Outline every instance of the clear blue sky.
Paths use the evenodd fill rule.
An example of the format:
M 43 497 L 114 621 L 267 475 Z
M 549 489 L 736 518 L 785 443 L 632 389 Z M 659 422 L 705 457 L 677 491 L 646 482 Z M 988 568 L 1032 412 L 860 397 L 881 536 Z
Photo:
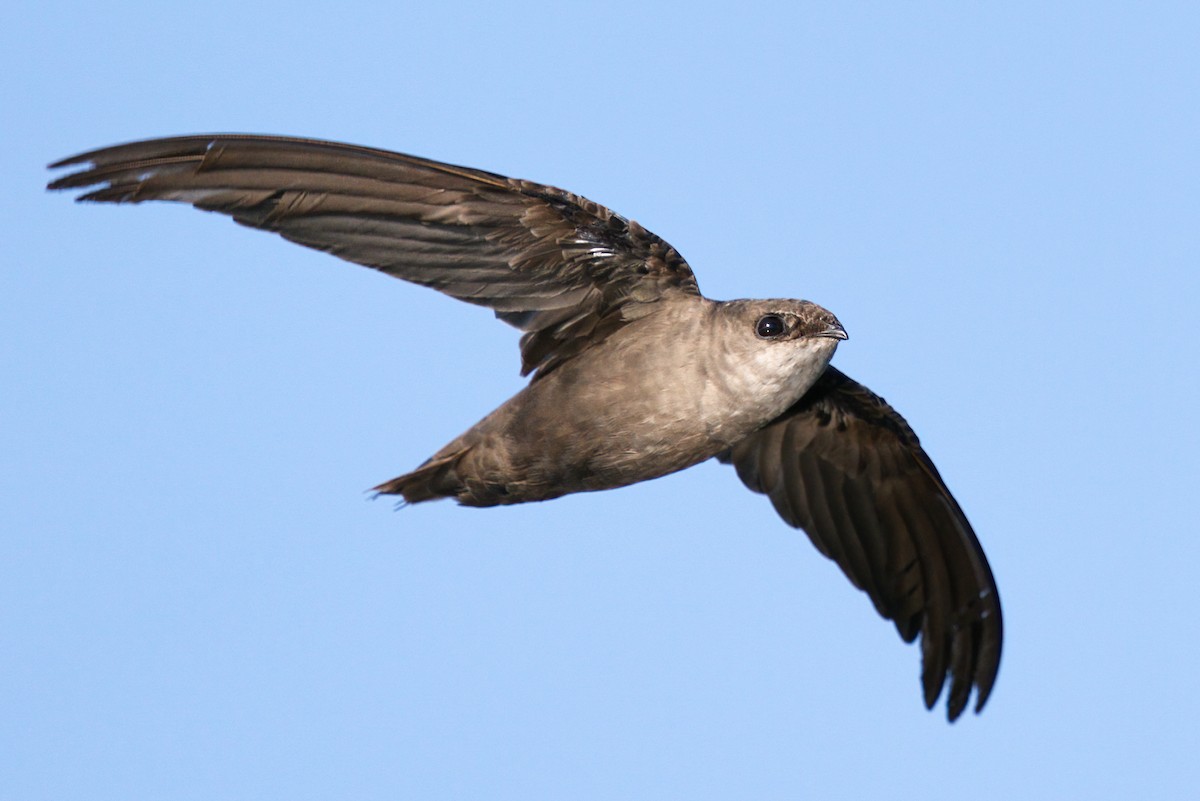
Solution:
M 4 247 L 0 283 L 0 799 L 287 799 L 1174 798 L 1196 789 L 1200 712 L 1197 664 L 1198 294 L 1200 287 L 1200 15 L 1192 4 L 741 3 L 722 13 L 681 4 L 79 4 L 10 3 L 0 27 Z M 149 136 L 210 131 L 282 132 L 380 146 L 563 186 L 635 218 L 681 250 L 711 297 L 805 296 L 835 311 L 851 333 L 835 364 L 888 398 L 915 427 L 983 540 L 1000 586 L 1008 624 L 1004 662 L 988 709 L 952 725 L 920 704 L 919 657 L 810 544 L 718 464 L 618 491 L 482 512 L 443 503 L 396 511 L 363 490 L 411 468 L 518 388 L 516 334 L 487 313 L 184 207 L 84 207 L 43 191 L 46 163 L 84 149 Z

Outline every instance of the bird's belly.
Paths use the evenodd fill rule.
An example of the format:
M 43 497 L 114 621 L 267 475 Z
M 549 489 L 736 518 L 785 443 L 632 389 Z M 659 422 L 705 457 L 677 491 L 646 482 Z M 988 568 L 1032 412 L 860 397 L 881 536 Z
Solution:
M 724 446 L 694 430 L 664 429 L 652 434 L 644 431 L 615 430 L 602 426 L 581 426 L 570 440 L 552 437 L 535 438 L 508 444 L 502 459 L 492 460 L 498 450 L 491 449 L 475 462 L 484 469 L 477 472 L 488 486 L 502 490 L 497 503 L 514 503 L 555 498 L 571 493 L 619 488 L 662 476 L 697 464 L 723 450 Z
M 619 385 L 593 381 L 586 396 L 547 387 L 540 392 L 537 383 L 480 423 L 460 468 L 470 497 L 459 496 L 461 502 L 476 505 L 507 504 L 549 499 L 577 492 L 612 489 L 667 475 L 711 458 L 766 422 L 751 410 L 732 414 L 719 412 L 720 405 L 704 393 L 679 394 L 677 386 L 639 387 L 636 392 Z

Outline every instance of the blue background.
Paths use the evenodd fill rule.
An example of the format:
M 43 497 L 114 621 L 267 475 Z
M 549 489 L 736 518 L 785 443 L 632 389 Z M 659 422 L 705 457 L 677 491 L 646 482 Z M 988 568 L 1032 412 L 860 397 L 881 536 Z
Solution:
M 0 12 L 3 262 L 0 278 L 0 798 L 15 799 L 1169 798 L 1195 791 L 1200 708 L 1197 698 L 1197 268 L 1200 264 L 1200 15 L 1190 3 L 743 3 L 722 9 L 698 4 L 17 3 Z M 209 131 L 281 132 L 380 146 L 563 186 L 636 219 L 680 248 L 710 297 L 805 296 L 835 311 L 851 334 L 834 363 L 887 398 L 910 420 L 976 527 L 999 581 L 1008 625 L 1004 661 L 990 706 L 952 726 L 920 704 L 919 660 L 832 564 L 716 463 L 624 490 L 482 512 L 440 503 L 396 511 L 362 491 L 414 466 L 520 387 L 515 333 L 483 311 L 179 206 L 82 207 L 43 191 L 46 163 L 87 148 L 152 136 Z

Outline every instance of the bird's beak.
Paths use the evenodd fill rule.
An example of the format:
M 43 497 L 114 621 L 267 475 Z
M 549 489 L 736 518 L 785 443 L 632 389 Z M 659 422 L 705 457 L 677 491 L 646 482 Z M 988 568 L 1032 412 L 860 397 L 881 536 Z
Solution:
M 828 326 L 825 330 L 817 333 L 815 336 L 831 338 L 839 340 L 848 340 L 848 335 L 840 323 L 834 322 Z

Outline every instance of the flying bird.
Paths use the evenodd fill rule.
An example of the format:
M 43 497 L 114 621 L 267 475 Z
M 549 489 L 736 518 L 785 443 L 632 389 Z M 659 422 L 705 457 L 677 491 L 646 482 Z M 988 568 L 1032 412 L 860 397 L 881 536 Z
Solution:
M 156 139 L 98 149 L 59 161 L 52 168 L 87 165 L 48 184 L 53 190 L 89 188 L 77 200 L 103 202 L 175 201 L 231 216 L 236 222 L 492 309 L 498 318 L 520 330 L 521 373 L 532 377 L 523 389 L 415 469 L 374 488 L 413 504 L 446 497 L 473 507 L 552 499 L 569 493 L 617 488 L 664 475 L 712 458 L 732 465 L 747 488 L 766 495 L 785 522 L 804 531 L 909 643 L 921 636 L 923 701 L 931 709 L 948 682 L 948 719 L 958 719 L 975 687 L 976 713 L 985 705 L 997 675 L 1002 645 L 1002 616 L 995 580 L 972 527 L 908 424 L 883 399 L 828 364 L 846 331 L 832 313 L 809 301 L 783 299 L 715 301 L 702 296 L 690 266 L 672 246 L 645 228 L 583 197 L 549 186 L 383 150 L 308 139 L 245 135 L 204 135 Z

